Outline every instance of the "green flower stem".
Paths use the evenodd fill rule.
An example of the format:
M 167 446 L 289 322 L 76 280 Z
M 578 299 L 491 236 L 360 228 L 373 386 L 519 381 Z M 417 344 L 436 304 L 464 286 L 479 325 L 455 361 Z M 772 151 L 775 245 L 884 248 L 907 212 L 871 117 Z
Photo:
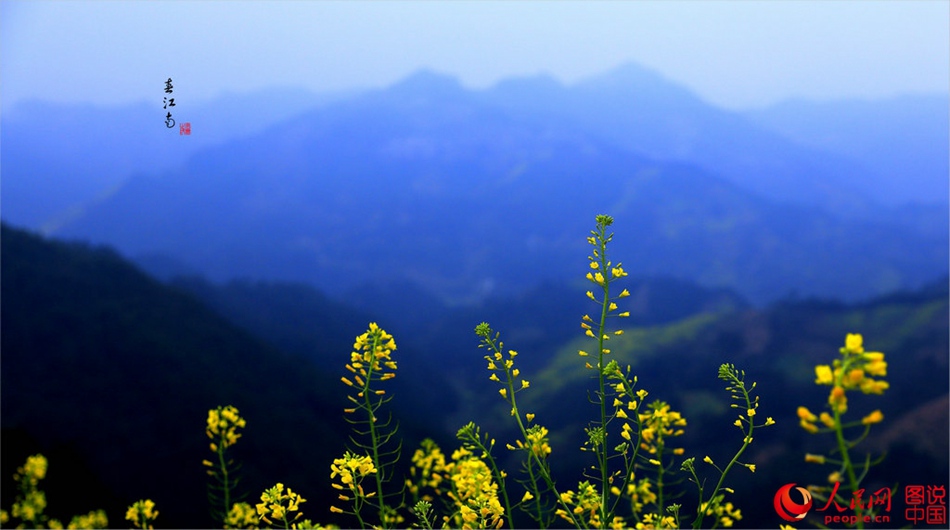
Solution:
M 860 481 L 856 476 L 854 471 L 854 467 L 849 454 L 849 445 L 845 439 L 841 417 L 838 407 L 832 406 L 834 414 L 834 422 L 835 426 L 834 430 L 844 469 L 846 470 L 852 493 L 858 490 Z M 862 507 L 859 505 L 855 507 L 856 523 L 857 528 L 864 529 Z M 841 373 L 847 373 L 843 368 Z M 838 381 L 839 386 L 842 383 Z
M 226 520 L 230 505 L 230 490 L 232 486 L 229 481 L 229 475 L 224 455 L 226 438 L 223 432 L 219 437 L 217 448 L 217 454 L 222 475 L 223 491 L 223 507 L 222 518 Z
M 562 499 L 548 470 L 539 456 L 532 451 L 529 444 L 527 451 L 529 455 L 529 459 L 533 458 L 545 482 L 554 494 L 558 502 L 569 516 L 573 525 L 577 528 L 581 527 L 571 508 Z M 527 431 L 517 407 L 515 395 L 514 378 L 512 374 L 512 369 L 506 366 L 505 370 L 507 378 L 506 384 L 507 391 L 506 400 L 510 403 L 522 437 L 525 442 L 529 442 Z M 502 355 L 501 349 L 496 341 L 497 335 L 492 339 L 492 329 L 484 323 L 475 329 L 486 346 L 494 353 Z
M 706 509 L 715 508 L 712 503 L 718 496 L 727 475 L 753 440 L 753 433 L 755 429 L 754 415 L 748 417 L 748 429 L 743 439 L 743 444 L 724 469 L 720 470 L 720 478 L 710 496 L 709 504 Z M 742 394 L 748 416 L 750 411 L 754 410 L 752 401 L 743 381 L 730 369 L 726 369 L 727 365 L 723 365 L 720 369 L 720 378 L 728 381 L 733 384 L 728 388 L 733 391 L 738 389 Z M 699 514 L 693 525 L 694 529 L 701 528 L 707 510 L 702 510 L 703 498 L 702 488 L 700 485 Z M 713 529 L 719 525 L 719 518 L 714 518 Z M 694 480 L 700 484 L 695 472 L 693 472 Z M 738 407 L 734 403 L 732 407 Z
M 372 448 L 372 452 L 373 462 L 377 469 L 375 476 L 377 504 L 380 511 L 380 524 L 384 524 L 384 514 L 386 510 L 383 494 L 383 469 L 379 451 L 379 444 L 378 435 L 376 429 L 376 420 L 375 411 L 370 396 L 371 392 L 370 388 L 370 384 L 372 380 L 375 356 L 381 337 L 374 333 L 370 351 L 373 351 L 373 357 L 367 365 L 367 371 L 363 386 L 362 392 L 364 400 L 364 406 L 369 415 L 369 425 Z M 364 527 L 362 520 L 360 520 L 361 527 Z
M 604 430 L 604 441 L 597 450 L 597 459 L 601 474 L 600 480 L 601 484 L 601 508 L 600 519 L 602 524 L 608 524 L 609 520 L 607 510 L 609 490 L 608 485 L 609 480 L 607 431 L 606 429 L 608 421 L 605 385 L 604 343 L 605 337 L 606 321 L 609 310 L 609 285 L 611 278 L 606 277 L 609 272 L 609 263 L 606 257 L 606 245 L 611 236 L 606 236 L 607 218 L 598 217 L 595 237 L 598 244 L 598 251 L 595 255 L 599 259 L 598 268 L 604 278 L 601 284 L 603 296 L 601 303 L 601 313 L 599 321 L 597 337 L 598 345 L 598 370 L 600 421 L 600 425 Z

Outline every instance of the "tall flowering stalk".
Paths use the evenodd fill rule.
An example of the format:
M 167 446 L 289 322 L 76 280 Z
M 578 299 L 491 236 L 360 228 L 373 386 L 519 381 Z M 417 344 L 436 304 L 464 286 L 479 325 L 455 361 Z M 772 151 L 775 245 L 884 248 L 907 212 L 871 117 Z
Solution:
M 227 454 L 227 450 L 234 445 L 242 435 L 239 430 L 245 428 L 246 420 L 240 416 L 238 409 L 231 405 L 219 406 L 208 411 L 206 434 L 211 441 L 209 445 L 210 450 L 215 453 L 214 462 L 204 459 L 202 464 L 209 469 L 205 470 L 212 479 L 208 491 L 208 496 L 212 509 L 212 516 L 226 528 L 237 522 L 232 512 L 241 513 L 250 509 L 249 505 L 242 503 L 232 504 L 235 489 L 239 481 L 237 474 L 240 468 Z
M 386 504 L 383 484 L 391 478 L 393 466 L 398 459 L 401 449 L 401 442 L 393 449 L 386 449 L 398 430 L 398 426 L 393 424 L 391 414 L 382 422 L 379 416 L 381 408 L 391 399 L 383 389 L 378 388 L 378 384 L 394 378 L 397 366 L 391 355 L 397 346 L 393 337 L 375 323 L 371 323 L 368 330 L 356 338 L 350 360 L 344 367 L 352 374 L 341 379 L 355 394 L 346 396 L 353 407 L 344 409 L 347 421 L 353 425 L 356 436 L 351 436 L 351 441 L 358 450 L 352 453 L 367 452 L 373 466 L 373 473 L 375 486 L 373 494 L 379 511 L 380 524 L 387 529 L 402 522 L 402 517 Z M 353 493 L 369 499 L 361 489 Z M 353 419 L 349 416 L 363 416 Z
M 504 344 L 500 339 L 500 333 L 494 331 L 488 323 L 483 322 L 476 327 L 475 331 L 481 340 L 479 347 L 489 351 L 484 357 L 488 364 L 487 368 L 491 373 L 488 379 L 502 386 L 498 390 L 499 395 L 510 405 L 510 415 L 514 418 L 521 436 L 514 444 L 505 444 L 510 451 L 525 451 L 525 473 L 527 477 L 524 482 L 527 491 L 519 504 L 541 527 L 545 527 L 551 522 L 543 503 L 542 495 L 544 491 L 552 491 L 555 495 L 557 502 L 561 502 L 551 474 L 548 458 L 552 450 L 547 439 L 548 429 L 538 424 L 534 424 L 535 414 L 530 412 L 522 413 L 517 402 L 517 394 L 530 388 L 530 381 L 522 377 L 520 369 L 515 367 L 516 350 L 508 350 L 507 354 L 503 353 Z M 482 450 L 488 457 L 498 481 L 502 486 L 501 491 L 510 516 L 511 504 L 504 486 L 505 473 L 496 468 L 490 450 L 494 443 L 493 439 L 488 447 L 484 442 L 480 442 L 476 427 L 472 425 L 459 431 L 459 438 Z
M 704 485 L 696 473 L 693 457 L 685 460 L 681 468 L 691 474 L 691 479 L 697 486 L 699 493 L 699 505 L 697 509 L 697 516 L 693 523 L 693 528 L 701 528 L 705 517 L 712 516 L 714 528 L 720 524 L 725 527 L 731 527 L 735 521 L 741 519 L 741 512 L 730 502 L 725 501 L 726 494 L 731 494 L 734 490 L 723 486 L 727 475 L 736 465 L 745 467 L 754 473 L 756 469 L 755 464 L 740 462 L 740 458 L 753 441 L 753 434 L 756 428 L 774 425 L 773 417 L 767 417 L 761 424 L 756 421 L 759 405 L 759 396 L 752 396 L 751 391 L 757 386 L 754 381 L 748 388 L 745 381 L 745 372 L 728 363 L 720 365 L 718 377 L 729 384 L 726 388 L 735 402 L 730 407 L 740 411 L 734 424 L 743 434 L 742 445 L 725 467 L 719 467 L 708 455 L 704 457 L 704 462 L 716 469 L 719 474 L 718 480 L 711 492 L 705 490 Z
M 598 519 L 602 525 L 613 519 L 609 494 L 614 478 L 609 465 L 610 449 L 608 424 L 618 416 L 612 404 L 624 390 L 633 386 L 634 381 L 626 381 L 614 362 L 609 369 L 605 357 L 611 353 L 606 344 L 610 337 L 622 335 L 623 329 L 608 331 L 608 318 L 629 318 L 629 311 L 619 312 L 616 301 L 630 295 L 625 288 L 615 297 L 611 297 L 611 284 L 627 276 L 620 262 L 614 264 L 608 257 L 608 244 L 613 240 L 613 233 L 606 232 L 613 222 L 613 217 L 606 215 L 596 215 L 596 225 L 587 241 L 593 248 L 588 258 L 590 271 L 586 275 L 587 280 L 594 284 L 594 288 L 586 293 L 587 297 L 598 305 L 598 311 L 593 318 L 587 314 L 583 316 L 581 325 L 586 335 L 596 341 L 596 366 L 586 360 L 585 367 L 596 371 L 598 389 L 593 400 L 599 411 L 599 419 L 590 424 L 585 448 L 594 453 L 599 474 L 590 477 L 598 486 L 600 498 Z M 621 379 L 611 387 L 607 382 L 611 377 Z M 581 350 L 578 355 L 589 358 L 588 351 Z
M 887 376 L 887 363 L 882 352 L 866 352 L 863 346 L 863 337 L 859 334 L 847 334 L 844 346 L 838 350 L 841 356 L 833 361 L 832 365 L 816 365 L 815 370 L 816 377 L 815 384 L 831 386 L 826 405 L 827 410 L 817 416 L 804 406 L 800 406 L 797 412 L 801 427 L 811 434 L 834 433 L 836 450 L 831 453 L 838 456 L 806 454 L 805 462 L 836 465 L 838 469 L 829 475 L 828 482 L 835 484 L 826 501 L 848 503 L 844 495 L 838 493 L 838 484 L 845 478 L 852 493 L 860 491 L 860 484 L 872 466 L 884 458 L 872 462 L 869 454 L 861 464 L 856 464 L 852 457 L 851 450 L 868 436 L 872 425 L 884 421 L 881 410 L 875 410 L 859 420 L 845 421 L 844 416 L 848 410 L 848 393 L 857 390 L 865 394 L 881 394 L 889 388 L 889 382 L 879 379 Z M 864 515 L 869 506 L 862 506 L 860 502 L 854 506 L 858 527 L 863 529 Z M 862 428 L 863 432 L 852 440 L 847 437 L 844 431 Z M 829 489 L 813 487 L 813 492 L 821 495 Z

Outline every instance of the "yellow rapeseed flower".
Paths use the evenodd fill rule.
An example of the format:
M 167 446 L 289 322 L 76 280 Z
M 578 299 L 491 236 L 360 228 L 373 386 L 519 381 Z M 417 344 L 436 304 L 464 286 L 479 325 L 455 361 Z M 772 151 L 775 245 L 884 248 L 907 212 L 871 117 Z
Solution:
M 818 418 L 807 408 L 803 406 L 799 406 L 797 410 L 797 414 L 801 420 L 809 422 L 815 422 Z
M 862 418 L 862 424 L 868 425 L 872 424 L 879 423 L 883 420 L 883 413 L 879 410 L 874 410 L 873 412 Z
M 847 334 L 845 344 L 845 348 L 848 352 L 856 354 L 862 353 L 864 352 L 863 345 L 863 339 L 862 335 L 858 334 Z
M 133 524 L 135 528 L 148 529 L 152 529 L 151 521 L 155 520 L 160 513 L 155 509 L 155 503 L 149 499 L 145 499 L 134 502 L 128 509 L 125 518 Z
M 884 354 L 880 352 L 870 352 L 863 355 L 867 361 L 865 369 L 869 375 L 883 377 L 887 375 L 886 370 L 887 366 L 887 362 L 884 361 Z
M 832 409 L 838 412 L 838 414 L 844 414 L 847 410 L 847 397 L 844 389 L 840 386 L 834 386 L 830 392 L 828 402 Z

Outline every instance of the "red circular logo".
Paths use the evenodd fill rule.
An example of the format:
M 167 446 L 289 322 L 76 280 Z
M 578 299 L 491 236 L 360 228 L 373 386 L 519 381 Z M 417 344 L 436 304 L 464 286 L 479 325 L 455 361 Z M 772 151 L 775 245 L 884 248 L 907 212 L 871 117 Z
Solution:
M 795 483 L 790 483 L 779 488 L 774 497 L 774 507 L 776 512 L 779 516 L 787 521 L 794 522 L 803 519 L 812 506 L 812 496 L 805 488 L 799 487 L 795 487 Z M 797 502 L 791 498 L 790 493 L 793 487 L 801 494 L 802 498 L 801 503 Z

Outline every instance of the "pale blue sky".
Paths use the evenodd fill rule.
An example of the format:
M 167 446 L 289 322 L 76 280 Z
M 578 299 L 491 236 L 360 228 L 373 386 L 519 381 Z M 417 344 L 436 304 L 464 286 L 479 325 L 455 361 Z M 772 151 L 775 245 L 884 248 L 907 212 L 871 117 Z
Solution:
M 4 107 L 24 98 L 105 104 L 151 101 L 163 97 L 163 80 L 173 77 L 178 99 L 206 100 L 224 91 L 245 92 L 269 86 L 293 86 L 322 91 L 386 86 L 423 67 L 457 76 L 466 87 L 484 88 L 506 77 L 548 73 L 567 84 L 633 60 L 685 85 L 710 102 L 729 108 L 753 108 L 793 97 L 823 100 L 846 97 L 877 98 L 912 92 L 947 92 L 950 85 L 950 1 L 750 1 L 470 2 L 197 1 L 4 1 L 0 2 L 0 94 Z

